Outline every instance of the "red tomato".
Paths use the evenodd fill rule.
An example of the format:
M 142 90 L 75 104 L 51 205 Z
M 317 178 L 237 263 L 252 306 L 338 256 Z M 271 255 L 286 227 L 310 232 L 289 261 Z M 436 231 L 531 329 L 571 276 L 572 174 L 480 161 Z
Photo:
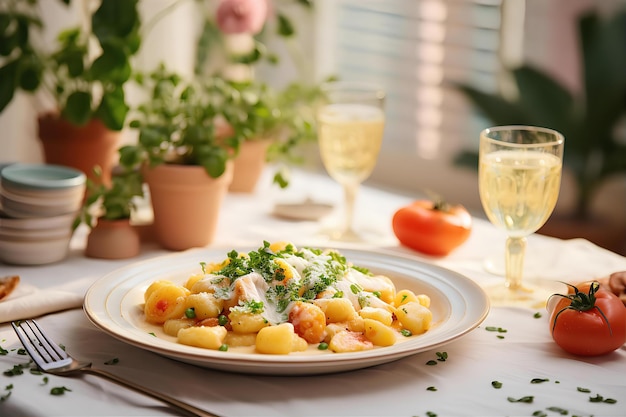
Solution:
M 429 200 L 418 200 L 407 206 L 400 208 L 394 215 L 392 221 L 393 230 L 397 238 L 403 245 L 423 253 L 436 256 L 444 256 L 448 254 L 467 240 L 471 231 L 472 219 L 468 211 L 461 205 L 449 205 L 441 202 L 437 203 Z
M 556 294 L 550 297 L 547 308 L 550 314 L 550 331 L 555 342 L 564 350 L 575 355 L 590 356 L 602 355 L 616 350 L 626 342 L 626 307 L 617 296 L 594 280 L 594 282 L 582 284 L 577 287 L 572 286 L 569 295 Z

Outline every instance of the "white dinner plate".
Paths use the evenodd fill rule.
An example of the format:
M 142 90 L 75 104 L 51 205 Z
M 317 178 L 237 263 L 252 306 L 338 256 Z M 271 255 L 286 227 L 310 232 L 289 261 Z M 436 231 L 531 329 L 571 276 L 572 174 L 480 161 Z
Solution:
M 105 332 L 129 344 L 184 362 L 208 368 L 241 373 L 276 375 L 305 375 L 330 373 L 358 369 L 390 362 L 424 351 L 436 348 L 459 338 L 478 326 L 486 317 L 489 311 L 489 301 L 483 290 L 471 280 L 455 272 L 411 258 L 388 253 L 345 249 L 339 251 L 353 264 L 370 269 L 373 273 L 386 275 L 392 279 L 398 289 L 406 289 L 430 295 L 434 326 L 422 335 L 416 335 L 392 346 L 351 353 L 321 352 L 313 348 L 309 352 L 294 353 L 287 355 L 271 355 L 212 350 L 178 344 L 175 339 L 164 334 L 160 326 L 151 325 L 144 321 L 142 306 L 144 292 L 151 283 L 157 280 L 165 279 L 184 284 L 190 275 L 200 272 L 200 262 L 219 262 L 227 257 L 227 250 L 195 249 L 135 263 L 107 274 L 90 287 L 85 297 L 84 310 L 91 321 Z M 239 252 L 247 252 L 251 249 L 238 249 Z

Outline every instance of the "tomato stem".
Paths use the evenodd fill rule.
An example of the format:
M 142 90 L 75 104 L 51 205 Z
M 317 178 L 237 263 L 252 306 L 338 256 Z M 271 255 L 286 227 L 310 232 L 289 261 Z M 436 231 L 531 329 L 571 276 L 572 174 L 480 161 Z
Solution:
M 552 294 L 555 296 L 570 299 L 570 305 L 561 309 L 555 316 L 552 329 L 554 332 L 559 315 L 567 310 L 572 310 L 582 312 L 594 309 L 598 311 L 606 323 L 609 329 L 610 335 L 613 335 L 611 326 L 606 316 L 600 307 L 595 305 L 596 299 L 595 293 L 599 290 L 600 286 L 599 281 L 593 281 L 590 286 L 588 293 L 580 292 L 578 288 L 572 284 L 564 283 L 574 289 L 574 294 L 565 295 L 559 294 Z

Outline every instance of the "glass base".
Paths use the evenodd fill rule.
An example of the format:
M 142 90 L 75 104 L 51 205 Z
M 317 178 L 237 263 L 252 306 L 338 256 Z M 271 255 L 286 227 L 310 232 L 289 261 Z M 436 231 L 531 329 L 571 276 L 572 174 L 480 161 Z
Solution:
M 526 280 L 520 288 L 513 289 L 506 287 L 503 283 L 489 286 L 483 288 L 488 295 L 492 307 L 523 307 L 535 309 L 544 309 L 550 296 L 556 293 L 567 294 L 567 288 L 565 284 L 559 282 L 546 280 Z
M 366 234 L 362 233 L 358 233 L 355 231 L 350 229 L 348 230 L 341 230 L 329 228 L 321 230 L 321 235 L 330 240 L 330 241 L 350 243 L 364 243 L 370 240 Z
M 539 248 L 530 244 L 526 250 L 524 265 L 524 277 L 533 278 L 537 278 L 541 277 L 545 270 L 551 268 L 550 257 L 545 257 L 545 248 Z M 505 255 L 503 250 L 501 251 L 496 251 L 483 260 L 483 268 L 491 274 L 503 277 L 505 276 Z

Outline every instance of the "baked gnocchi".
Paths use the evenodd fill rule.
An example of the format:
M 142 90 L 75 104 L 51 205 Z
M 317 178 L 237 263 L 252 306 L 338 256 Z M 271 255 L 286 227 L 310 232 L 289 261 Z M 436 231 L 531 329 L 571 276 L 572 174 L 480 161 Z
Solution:
M 333 249 L 297 248 L 291 243 L 265 243 L 258 250 L 245 253 L 230 251 L 226 259 L 218 263 L 201 263 L 200 272 L 189 277 L 185 283 L 179 284 L 165 280 L 154 281 L 144 292 L 143 312 L 147 322 L 162 326 L 165 333 L 175 337 L 179 343 L 203 348 L 221 350 L 238 347 L 252 347 L 256 352 L 264 354 L 288 354 L 314 348 L 338 353 L 359 351 L 394 345 L 403 338 L 424 333 L 430 329 L 433 318 L 428 295 L 415 293 L 407 289 L 397 290 L 391 279 L 352 264 L 338 251 Z

